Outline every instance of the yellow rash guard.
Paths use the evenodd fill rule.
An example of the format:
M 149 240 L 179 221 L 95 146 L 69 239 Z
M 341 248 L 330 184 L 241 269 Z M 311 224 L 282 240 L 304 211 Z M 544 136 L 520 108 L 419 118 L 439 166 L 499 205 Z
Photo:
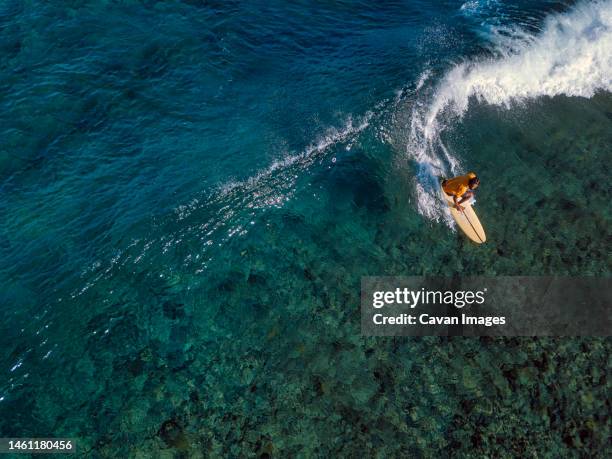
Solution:
M 476 177 L 475 173 L 471 172 L 465 175 L 456 177 L 448 180 L 444 183 L 443 188 L 448 195 L 460 197 L 464 194 L 469 190 L 469 180 Z

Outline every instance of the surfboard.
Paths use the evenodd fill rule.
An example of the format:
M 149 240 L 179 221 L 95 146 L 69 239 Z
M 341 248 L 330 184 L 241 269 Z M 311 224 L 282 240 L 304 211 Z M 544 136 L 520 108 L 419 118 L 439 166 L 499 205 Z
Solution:
M 458 226 L 466 235 L 469 239 L 479 244 L 486 242 L 486 236 L 483 228 L 472 206 L 474 200 L 471 199 L 461 204 L 464 210 L 460 211 L 455 208 L 454 205 L 453 197 L 446 194 L 441 187 L 441 192 L 449 208 L 451 214 Z

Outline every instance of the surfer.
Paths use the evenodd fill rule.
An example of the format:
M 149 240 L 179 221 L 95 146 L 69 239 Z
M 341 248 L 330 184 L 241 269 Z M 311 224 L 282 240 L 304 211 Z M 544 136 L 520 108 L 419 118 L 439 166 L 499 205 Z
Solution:
M 442 181 L 442 188 L 447 195 L 453 197 L 455 208 L 460 211 L 464 211 L 464 207 L 460 205 L 474 196 L 474 191 L 479 185 L 480 181 L 474 172 L 470 172 L 465 175 L 460 176 L 450 179 L 446 179 Z

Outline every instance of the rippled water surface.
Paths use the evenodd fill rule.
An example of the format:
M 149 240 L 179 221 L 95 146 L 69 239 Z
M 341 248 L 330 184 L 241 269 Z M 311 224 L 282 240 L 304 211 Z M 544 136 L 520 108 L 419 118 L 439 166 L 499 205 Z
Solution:
M 78 438 L 81 455 L 107 457 L 172 457 L 322 457 L 364 455 L 440 457 L 452 450 L 479 455 L 609 456 L 609 341 L 604 339 L 385 339 L 360 337 L 358 308 L 360 276 L 439 274 L 534 275 L 557 274 L 607 276 L 610 272 L 609 160 L 612 141 L 612 2 L 479 2 L 215 2 L 179 1 L 69 2 L 5 1 L 0 11 L 0 437 L 65 436 Z M 477 247 L 458 234 L 436 195 L 438 178 L 475 170 L 482 179 L 476 206 L 489 239 Z

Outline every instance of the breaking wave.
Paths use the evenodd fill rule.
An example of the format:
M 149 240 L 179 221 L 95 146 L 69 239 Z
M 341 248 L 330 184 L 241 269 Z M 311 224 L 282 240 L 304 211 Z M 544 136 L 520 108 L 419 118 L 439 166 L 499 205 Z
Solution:
M 427 218 L 435 220 L 445 219 L 442 204 L 437 197 L 438 177 L 461 173 L 459 161 L 441 140 L 441 134 L 452 121 L 462 117 L 472 103 L 489 104 L 506 108 L 540 97 L 569 96 L 590 98 L 598 91 L 612 91 L 612 0 L 579 4 L 567 12 L 548 16 L 539 34 L 531 34 L 518 27 L 501 26 L 491 32 L 494 42 L 493 57 L 458 64 L 445 75 L 432 92 L 422 95 L 413 108 L 408 145 L 408 155 L 417 165 L 418 171 L 416 185 L 419 212 Z

